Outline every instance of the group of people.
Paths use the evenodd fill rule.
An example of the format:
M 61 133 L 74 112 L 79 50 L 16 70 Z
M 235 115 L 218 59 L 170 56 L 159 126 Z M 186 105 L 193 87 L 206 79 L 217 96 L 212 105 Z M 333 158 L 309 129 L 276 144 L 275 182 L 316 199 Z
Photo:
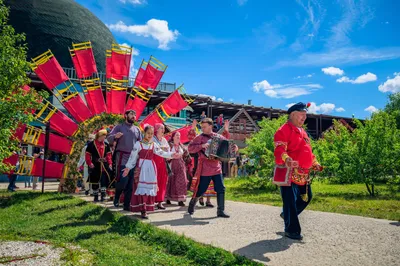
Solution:
M 121 197 L 123 193 L 123 209 L 132 212 L 139 212 L 144 219 L 148 219 L 148 213 L 157 209 L 167 209 L 164 205 L 176 201 L 179 206 L 184 206 L 187 199 L 188 189 L 194 192 L 187 211 L 193 215 L 197 201 L 204 205 L 203 197 L 207 197 L 206 206 L 213 207 L 209 197 L 216 195 L 218 208 L 217 215 L 226 218 L 230 216 L 225 213 L 225 190 L 220 161 L 215 158 L 209 158 L 204 154 L 209 145 L 209 140 L 215 136 L 212 119 L 206 118 L 202 119 L 201 124 L 202 134 L 196 136 L 197 121 L 193 123 L 192 128 L 188 134 L 190 141 L 188 145 L 181 144 L 180 132 L 174 132 L 167 141 L 165 137 L 165 128 L 163 124 L 156 124 L 155 126 L 145 125 L 142 133 L 136 125 L 136 114 L 134 110 L 127 110 L 124 115 L 125 119 L 124 123 L 116 126 L 109 133 L 105 130 L 98 131 L 94 137 L 84 148 L 86 162 L 88 173 L 88 183 L 90 184 L 95 201 L 105 201 L 107 187 L 114 183 L 115 187 L 114 206 L 119 207 Z M 228 123 L 227 121 L 221 138 L 229 138 Z M 82 159 L 77 166 L 82 167 Z
M 225 211 L 225 189 L 221 167 L 221 163 L 218 159 L 207 157 L 205 152 L 209 146 L 209 140 L 217 135 L 213 131 L 213 119 L 202 117 L 201 124 L 202 134 L 196 136 L 195 123 L 188 136 L 191 142 L 186 146 L 180 142 L 180 133 L 176 132 L 171 137 L 169 143 L 164 137 L 165 128 L 161 123 L 154 126 L 145 125 L 143 136 L 139 128 L 134 125 L 136 114 L 134 110 L 128 110 L 125 114 L 125 122 L 115 127 L 108 135 L 106 131 L 98 131 L 95 139 L 86 151 L 86 162 L 91 170 L 89 176 L 94 190 L 102 195 L 110 172 L 114 171 L 116 179 L 116 189 L 114 201 L 114 206 L 118 208 L 122 191 L 124 195 L 124 210 L 141 213 L 141 218 L 148 219 L 148 213 L 157 209 L 165 209 L 164 202 L 177 201 L 180 206 L 185 206 L 188 189 L 192 190 L 193 194 L 188 207 L 188 213 L 193 215 L 197 201 L 204 205 L 203 197 L 212 196 L 215 192 L 217 199 L 217 216 L 226 218 L 230 217 Z M 307 206 L 312 198 L 310 171 L 322 171 L 323 167 L 318 162 L 312 151 L 308 135 L 303 128 L 308 106 L 302 103 L 298 103 L 288 108 L 289 119 L 275 134 L 274 139 L 275 149 L 274 153 L 276 166 L 287 166 L 289 183 L 280 187 L 283 204 L 283 209 L 280 215 L 284 221 L 285 229 L 285 235 L 289 238 L 302 240 L 301 229 L 298 216 Z M 229 138 L 229 124 L 226 120 L 221 138 Z M 109 144 L 104 143 L 107 134 L 108 143 L 115 143 L 115 149 L 112 156 Z M 212 203 L 207 198 L 207 206 L 213 207 Z M 99 200 L 94 193 L 95 201 Z

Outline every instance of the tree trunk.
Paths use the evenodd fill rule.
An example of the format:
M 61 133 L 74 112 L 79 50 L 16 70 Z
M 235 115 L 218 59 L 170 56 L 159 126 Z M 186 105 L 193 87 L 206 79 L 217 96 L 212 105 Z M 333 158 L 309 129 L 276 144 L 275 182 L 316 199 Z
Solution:
M 365 183 L 370 196 L 373 196 L 372 192 L 368 184 L 369 183 Z
M 374 185 L 374 184 L 371 185 L 372 189 L 372 196 L 375 196 Z

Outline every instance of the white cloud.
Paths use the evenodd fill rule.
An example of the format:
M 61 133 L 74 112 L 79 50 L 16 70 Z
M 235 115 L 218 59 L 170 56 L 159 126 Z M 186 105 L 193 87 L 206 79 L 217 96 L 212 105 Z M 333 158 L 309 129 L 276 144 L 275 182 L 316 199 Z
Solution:
M 296 40 L 291 44 L 290 48 L 295 51 L 299 51 L 311 46 L 314 40 L 314 37 L 318 35 L 319 30 L 326 13 L 326 9 L 324 9 L 319 0 L 296 0 L 297 4 L 301 6 L 306 15 L 304 18 L 300 18 L 300 13 L 298 19 L 303 23 L 298 31 Z
M 313 77 L 314 73 L 313 73 L 311 74 L 310 74 L 302 76 L 298 76 L 293 79 L 296 79 L 309 78 Z
M 325 67 L 327 68 L 322 68 L 321 71 L 328 75 L 334 76 L 338 75 L 340 76 L 344 74 L 344 71 L 342 69 L 334 67 Z
M 373 106 L 370 106 L 366 108 L 365 111 L 372 113 L 376 112 L 379 110 L 377 108 Z
M 245 5 L 246 4 L 248 0 L 237 0 L 238 5 L 241 6 Z
M 308 52 L 300 54 L 296 59 L 283 60 L 278 62 L 273 66 L 266 69 L 275 69 L 283 67 L 301 67 L 335 65 L 360 65 L 375 62 L 397 59 L 400 58 L 400 47 L 389 47 L 385 48 L 371 49 L 364 47 L 346 47 L 335 49 L 330 49 L 326 51 L 312 53 Z
M 346 110 L 344 108 L 340 107 L 338 108 L 336 108 L 335 111 L 338 112 L 343 112 Z
M 217 101 L 222 102 L 223 100 L 224 99 L 219 97 L 218 99 L 216 96 L 205 94 L 196 94 L 196 96 L 203 97 L 207 97 L 211 99 L 213 101 Z
M 326 44 L 327 47 L 343 47 L 351 44 L 350 35 L 353 31 L 353 28 L 357 26 L 362 28 L 371 20 L 374 18 L 374 14 L 373 10 L 369 7 L 365 0 L 342 0 L 338 1 L 342 8 L 343 13 L 341 19 L 337 23 L 333 25 L 331 29 L 332 35 L 328 40 Z
M 326 114 L 330 113 L 335 110 L 335 104 L 331 103 L 323 103 L 320 105 L 318 105 L 314 102 L 309 103 L 311 104 L 309 108 L 308 107 L 308 112 L 311 113 L 317 114 L 318 113 Z
M 150 37 L 158 41 L 158 48 L 164 50 L 169 50 L 169 43 L 175 42 L 180 33 L 176 30 L 170 30 L 167 21 L 163 20 L 154 19 L 150 19 L 145 25 L 127 25 L 121 21 L 115 24 L 109 25 L 110 30 L 123 33 L 129 33 L 134 34 L 138 36 L 142 36 L 147 38 Z
M 339 83 L 348 83 L 357 84 L 361 84 L 369 82 L 376 81 L 377 80 L 377 76 L 374 74 L 369 72 L 366 74 L 364 74 L 358 77 L 354 80 L 347 78 L 349 77 L 344 76 L 336 80 Z
M 273 98 L 283 98 L 288 99 L 296 97 L 303 95 L 307 95 L 312 93 L 316 90 L 323 87 L 319 84 L 276 84 L 272 85 L 266 80 L 261 81 L 253 83 L 253 91 L 257 92 L 263 92 L 267 96 Z
M 387 92 L 396 93 L 400 92 L 400 73 L 394 73 L 394 75 L 395 77 L 391 79 L 390 78 L 385 82 L 378 87 L 379 91 L 386 93 Z
M 129 3 L 130 3 L 134 5 L 142 5 L 147 3 L 147 1 L 145 0 L 118 0 L 124 4 Z

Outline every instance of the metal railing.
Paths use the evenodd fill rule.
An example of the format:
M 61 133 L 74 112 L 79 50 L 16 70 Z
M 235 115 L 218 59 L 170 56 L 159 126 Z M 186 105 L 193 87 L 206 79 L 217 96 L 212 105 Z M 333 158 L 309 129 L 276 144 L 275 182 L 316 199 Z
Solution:
M 172 83 L 160 82 L 156 89 L 157 91 L 172 92 L 176 89 L 176 83 Z M 77 76 L 76 71 L 74 68 L 67 68 L 63 67 L 64 71 L 71 81 L 77 81 L 79 80 Z M 99 72 L 99 78 L 102 84 L 105 85 L 106 83 L 106 73 L 102 72 Z M 129 77 L 129 81 L 128 86 L 131 87 L 134 85 L 135 78 L 133 77 Z

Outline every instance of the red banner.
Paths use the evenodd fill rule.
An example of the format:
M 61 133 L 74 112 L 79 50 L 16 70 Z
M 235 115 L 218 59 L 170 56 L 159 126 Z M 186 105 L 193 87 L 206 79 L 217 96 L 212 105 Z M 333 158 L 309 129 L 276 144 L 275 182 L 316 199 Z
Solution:
M 112 88 L 111 93 L 111 113 L 114 114 L 124 114 L 125 108 L 126 96 L 127 94 L 125 90 L 113 90 Z
M 111 95 L 111 91 L 107 90 L 106 93 L 106 99 L 107 113 L 109 113 L 110 115 L 111 111 L 111 101 L 112 103 Z
M 173 93 L 168 96 L 168 98 L 163 101 L 161 105 L 162 105 L 163 110 L 169 115 L 173 115 L 177 113 L 184 108 L 188 106 L 188 104 L 180 95 L 178 90 L 175 90 Z
M 12 166 L 17 166 L 16 165 L 18 161 L 19 159 L 19 158 L 18 154 L 13 154 L 12 156 L 3 160 L 4 165 L 5 164 L 8 164 Z M 15 170 L 15 167 L 14 168 L 10 170 L 11 171 L 3 174 L 13 174 Z
M 112 77 L 113 70 L 112 65 L 112 60 L 111 55 L 110 57 L 106 57 L 106 78 L 109 79 Z
M 35 72 L 38 76 L 43 82 L 46 86 L 47 88 L 51 90 L 65 81 L 69 80 L 68 79 L 67 75 L 65 73 L 62 68 L 59 64 L 55 57 L 53 57 L 50 59 L 45 63 L 38 66 L 35 70 Z
M 165 138 L 168 142 L 171 139 L 172 135 L 175 132 L 179 132 L 180 134 L 180 139 L 182 144 L 186 143 L 190 141 L 188 137 L 188 133 L 192 130 L 192 125 L 188 125 L 181 128 L 171 132 L 166 135 L 165 134 Z
M 88 48 L 90 49 L 78 50 L 74 50 L 75 56 L 72 57 L 72 60 L 77 73 L 78 78 L 82 79 L 88 77 L 92 76 L 95 73 L 97 73 L 97 69 L 96 64 L 94 57 L 92 48 Z
M 154 112 L 149 115 L 140 123 L 140 127 L 143 129 L 146 124 L 150 125 L 154 127 L 156 123 L 162 123 L 164 122 L 158 114 L 157 112 Z
M 146 70 L 141 67 L 138 72 L 136 78 L 135 77 L 134 87 L 138 87 L 142 82 L 142 80 Z
M 58 110 L 52 116 L 49 120 L 51 129 L 56 131 L 66 136 L 73 136 L 76 132 L 78 129 L 78 125 L 67 116 L 65 114 Z
M 63 171 L 64 167 L 64 164 L 47 160 L 46 161 L 44 177 L 47 178 L 62 178 Z M 44 160 L 38 158 L 34 160 L 31 175 L 34 176 L 42 176 L 43 172 L 43 170 Z
M 129 70 L 130 66 L 131 56 L 130 54 L 122 54 L 112 51 L 111 57 L 112 69 L 111 77 L 118 80 L 121 80 L 129 77 Z
M 79 95 L 76 95 L 76 96 L 63 103 L 64 106 L 68 111 L 76 120 L 76 121 L 80 123 L 85 121 L 92 117 L 92 114 L 89 109 L 85 104 L 82 99 Z
M 140 86 L 146 89 L 147 89 L 153 85 L 156 81 L 160 71 L 155 68 L 149 64 L 148 64 L 145 72 L 142 79 Z
M 69 155 L 72 149 L 73 145 L 73 141 L 69 139 L 50 133 L 49 138 L 49 150 L 60 153 Z M 45 145 L 45 137 L 46 137 L 45 133 L 41 133 L 39 137 L 38 141 L 35 146 L 44 147 Z
M 125 110 L 135 110 L 136 112 L 136 118 L 138 121 L 143 112 L 147 104 L 147 102 L 139 97 L 137 96 L 135 96 L 133 100 L 131 97 L 129 97 Z
M 93 90 L 88 90 L 86 94 L 85 93 L 85 98 L 89 108 L 92 113 L 92 114 L 97 115 L 107 111 L 106 104 L 103 95 L 101 88 Z

